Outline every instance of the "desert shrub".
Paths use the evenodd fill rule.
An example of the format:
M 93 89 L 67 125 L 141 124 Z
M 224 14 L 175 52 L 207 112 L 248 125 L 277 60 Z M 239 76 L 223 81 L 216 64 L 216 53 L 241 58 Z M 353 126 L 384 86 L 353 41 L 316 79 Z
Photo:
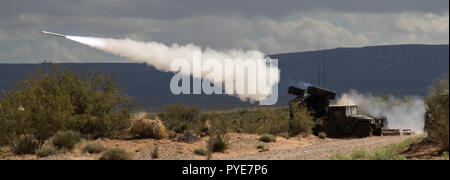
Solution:
M 11 145 L 11 149 L 13 153 L 17 155 L 30 154 L 34 154 L 38 148 L 39 146 L 39 144 L 37 140 L 32 136 L 27 135 L 23 135 L 16 138 Z
M 119 148 L 113 148 L 105 151 L 99 159 L 100 160 L 130 160 L 132 159 L 130 154 L 124 150 Z
M 43 146 L 43 147 L 36 151 L 36 156 L 41 158 L 44 157 L 50 156 L 58 154 L 58 150 L 51 146 Z
M 243 109 L 233 110 L 221 112 L 216 113 L 217 120 L 219 125 L 222 124 L 230 130 L 236 132 L 240 132 L 254 134 L 278 134 L 283 132 L 287 132 L 289 128 L 289 116 L 288 112 L 286 108 L 275 108 L 261 108 Z
M 140 138 L 152 138 L 159 139 L 163 138 L 168 137 L 167 131 L 165 127 L 160 120 L 156 117 L 154 120 L 150 119 L 140 119 L 134 122 L 129 132 L 134 135 L 139 137 Z
M 259 151 L 257 152 L 265 152 L 270 150 L 263 145 L 258 145 L 257 148 Z
M 449 84 L 448 79 L 442 80 L 438 84 L 431 88 L 430 92 L 425 99 L 428 109 L 426 120 L 426 129 L 429 139 L 440 144 L 443 151 L 449 151 Z
M 333 160 L 352 160 L 350 156 L 347 156 L 339 152 L 335 154 L 328 158 L 326 159 Z
M 292 120 L 291 118 L 289 129 L 289 133 L 291 137 L 301 134 L 305 135 L 309 135 L 312 134 L 312 131 L 316 124 L 313 117 L 311 116 L 309 111 L 304 107 L 300 107 L 300 108 L 295 104 L 291 104 L 293 110 L 294 116 Z
M 100 144 L 90 144 L 86 145 L 83 149 L 83 152 L 91 154 L 96 154 L 100 153 L 104 150 L 104 146 Z
M 188 130 L 191 130 L 198 131 L 199 127 L 201 127 L 201 122 L 198 121 L 200 120 L 198 117 L 200 113 L 199 109 L 197 107 L 193 106 L 186 106 L 180 102 L 174 105 L 168 105 L 164 107 L 164 111 L 160 113 L 159 114 L 159 115 L 164 123 L 168 129 L 173 130 L 178 133 L 182 133 Z
M 366 159 L 368 155 L 367 151 L 364 149 L 360 149 L 362 150 L 359 150 L 352 152 L 350 156 L 352 158 L 350 159 L 357 160 Z
M 229 141 L 226 135 L 218 134 L 217 133 L 214 139 L 213 137 L 213 141 L 212 150 L 214 152 L 226 152 L 224 151 L 228 149 L 228 141 Z
M 341 154 L 342 153 L 337 153 L 330 157 L 329 159 L 332 160 L 368 160 L 370 155 L 365 149 L 361 149 L 352 152 L 347 155 Z
M 265 146 L 263 145 L 257 145 L 257 149 L 265 149 Z
M 202 156 L 206 156 L 207 154 L 207 150 L 206 150 L 202 148 L 198 148 L 200 149 L 195 149 L 194 152 L 194 154 Z
M 80 139 L 80 133 L 72 131 L 62 131 L 57 133 L 52 137 L 51 141 L 52 145 L 58 149 L 63 149 L 72 150 L 79 141 Z
M 286 113 L 281 113 L 279 109 L 273 108 L 264 108 L 262 109 L 261 109 L 257 112 L 255 125 L 259 126 L 256 131 L 256 133 L 261 134 L 265 133 L 270 134 L 278 134 L 282 132 L 287 130 L 288 126 L 288 121 L 289 121 L 288 117 Z
M 318 136 L 320 139 L 324 139 L 328 136 L 327 135 L 325 132 L 320 132 L 318 135 Z
M 276 142 L 276 137 L 273 135 L 269 134 L 266 134 L 262 135 L 259 139 L 260 141 L 265 142 Z
M 11 145 L 15 139 L 24 134 L 32 136 L 38 141 L 38 149 L 49 138 L 59 131 L 72 130 L 91 135 L 95 138 L 98 137 L 110 137 L 117 134 L 124 129 L 129 128 L 128 120 L 129 112 L 131 108 L 130 98 L 121 94 L 121 90 L 116 83 L 117 78 L 99 71 L 89 73 L 81 76 L 70 70 L 61 68 L 54 66 L 49 68 L 45 66 L 44 70 L 37 70 L 18 83 L 16 87 L 0 93 L 0 142 L 5 142 Z
M 159 147 L 157 146 L 154 148 L 153 149 L 151 153 L 152 158 L 155 159 L 159 158 L 160 156 L 159 151 Z
M 251 117 L 251 113 L 249 119 L 243 123 L 249 128 L 245 128 L 243 129 L 247 129 L 246 132 L 251 133 L 266 134 L 264 133 L 271 134 L 277 134 L 288 130 L 288 123 L 289 121 L 288 116 L 286 113 L 282 113 L 279 109 L 271 108 L 262 108 L 264 109 L 259 109 L 256 113 L 254 117 Z

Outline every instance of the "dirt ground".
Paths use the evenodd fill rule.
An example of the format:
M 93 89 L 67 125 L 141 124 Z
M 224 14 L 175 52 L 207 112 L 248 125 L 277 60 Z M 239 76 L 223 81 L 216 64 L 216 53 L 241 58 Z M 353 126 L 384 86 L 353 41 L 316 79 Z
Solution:
M 322 159 L 333 155 L 338 152 L 342 153 L 346 153 L 363 148 L 369 151 L 389 145 L 393 143 L 398 143 L 412 136 L 393 136 L 361 138 L 343 138 L 337 139 L 329 138 L 321 139 L 315 136 L 302 137 L 300 136 L 287 139 L 278 136 L 276 142 L 269 143 L 265 143 L 258 140 L 260 136 L 252 134 L 228 133 L 229 143 L 229 149 L 224 153 L 213 153 L 213 159 L 234 159 L 249 160 L 258 159 L 262 160 L 281 159 Z M 68 152 L 43 158 L 39 158 L 34 155 L 17 156 L 13 156 L 9 153 L 1 153 L 0 159 L 8 159 L 31 160 L 35 159 L 54 160 L 97 160 L 102 154 L 93 154 L 83 153 L 82 150 L 87 144 L 94 143 L 102 144 L 105 148 L 122 148 L 132 154 L 134 160 L 148 160 L 152 159 L 151 153 L 154 148 L 158 147 L 160 157 L 156 160 L 204 160 L 207 156 L 200 156 L 193 153 L 195 149 L 201 148 L 206 149 L 207 136 L 194 143 L 188 143 L 178 142 L 174 140 L 166 139 L 157 140 L 153 139 L 120 140 L 102 139 L 79 143 L 72 152 Z M 262 144 L 269 151 L 260 152 L 256 147 Z

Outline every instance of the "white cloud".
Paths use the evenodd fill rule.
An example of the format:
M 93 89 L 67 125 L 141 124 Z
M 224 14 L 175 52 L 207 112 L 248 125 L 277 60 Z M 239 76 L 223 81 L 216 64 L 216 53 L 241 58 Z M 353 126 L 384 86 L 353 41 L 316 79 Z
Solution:
M 439 14 L 415 12 L 379 13 L 337 12 L 315 11 L 313 12 L 296 13 L 281 19 L 276 19 L 268 17 L 224 16 L 210 15 L 184 17 L 179 19 L 164 19 L 133 17 L 83 16 L 51 16 L 44 14 L 21 14 L 15 17 L 0 17 L 0 60 L 8 62 L 9 59 L 20 59 L 26 62 L 40 62 L 44 59 L 58 59 L 58 61 L 110 61 L 120 59 L 86 47 L 60 39 L 40 35 L 40 31 L 45 30 L 82 35 L 87 35 L 118 38 L 128 37 L 139 41 L 158 41 L 169 45 L 173 43 L 185 44 L 192 43 L 204 47 L 210 47 L 216 49 L 258 49 L 268 54 L 275 53 L 315 50 L 318 44 L 324 44 L 328 48 L 394 44 L 449 44 L 449 12 Z
M 397 27 L 403 31 L 402 33 L 404 37 L 399 37 L 399 40 L 404 40 L 409 43 L 442 43 L 449 44 L 449 17 L 448 13 L 445 15 L 441 16 L 433 14 L 428 13 L 421 15 L 416 15 L 415 17 L 411 17 L 411 15 L 406 14 L 402 14 L 395 18 L 395 22 L 397 22 Z
M 267 52 L 273 53 L 282 52 L 313 50 L 320 44 L 327 44 L 327 47 L 358 46 L 368 45 L 369 41 L 364 35 L 357 33 L 352 33 L 343 27 L 334 25 L 329 22 L 305 17 L 295 21 L 288 20 L 290 21 L 279 22 L 272 20 L 262 20 L 259 25 L 262 30 L 267 35 L 259 41 L 260 48 Z
M 311 15 L 318 19 L 327 20 L 336 24 L 340 24 L 353 33 L 361 33 L 369 39 L 369 45 L 396 44 L 411 44 L 415 43 L 424 44 L 449 44 L 449 14 L 448 12 L 440 14 L 409 12 L 403 12 L 399 13 L 324 13 Z

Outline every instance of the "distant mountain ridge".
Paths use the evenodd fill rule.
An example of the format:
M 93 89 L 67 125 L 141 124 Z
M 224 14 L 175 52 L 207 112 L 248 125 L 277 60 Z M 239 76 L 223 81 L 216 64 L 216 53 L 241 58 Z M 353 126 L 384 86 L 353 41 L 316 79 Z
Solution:
M 320 53 L 314 51 L 268 55 L 272 58 L 278 59 L 281 72 L 281 78 L 279 86 L 279 98 L 278 105 L 285 105 L 293 97 L 287 94 L 288 85 L 295 85 L 299 86 L 303 83 L 318 84 L 317 59 L 318 55 L 322 56 L 322 72 L 326 71 L 326 88 L 331 89 L 339 93 L 347 92 L 351 89 L 355 89 L 361 92 L 367 92 L 379 94 L 410 95 L 417 95 L 422 96 L 426 94 L 430 85 L 437 79 L 449 75 L 449 45 L 388 45 L 386 46 L 374 46 L 358 48 L 340 48 L 325 50 Z M 152 110 L 159 110 L 162 105 L 171 104 L 181 101 L 186 104 L 195 105 L 206 108 L 223 108 L 247 106 L 252 104 L 240 102 L 238 98 L 225 95 L 172 95 L 169 84 L 173 74 L 159 71 L 145 64 L 129 63 L 63 63 L 62 66 L 72 69 L 77 72 L 86 72 L 93 69 L 101 69 L 109 73 L 113 72 L 120 77 L 119 81 L 124 88 L 125 92 L 131 96 L 135 96 L 137 101 L 145 108 Z M 0 64 L 0 90 L 13 86 L 15 82 L 22 79 L 31 70 L 43 64 Z

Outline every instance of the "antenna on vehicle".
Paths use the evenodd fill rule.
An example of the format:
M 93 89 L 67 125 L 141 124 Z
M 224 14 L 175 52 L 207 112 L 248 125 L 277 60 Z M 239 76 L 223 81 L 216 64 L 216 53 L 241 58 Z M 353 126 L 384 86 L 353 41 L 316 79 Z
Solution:
M 326 56 L 325 52 L 326 54 L 325 49 L 325 44 L 322 44 L 322 59 L 323 63 L 322 61 L 323 71 L 323 83 L 325 89 L 326 87 L 326 65 L 325 54 Z
M 316 50 L 317 56 L 317 68 L 318 82 L 317 81 L 319 88 L 321 85 L 321 79 L 320 64 L 320 46 L 318 43 L 317 48 L 317 52 Z

